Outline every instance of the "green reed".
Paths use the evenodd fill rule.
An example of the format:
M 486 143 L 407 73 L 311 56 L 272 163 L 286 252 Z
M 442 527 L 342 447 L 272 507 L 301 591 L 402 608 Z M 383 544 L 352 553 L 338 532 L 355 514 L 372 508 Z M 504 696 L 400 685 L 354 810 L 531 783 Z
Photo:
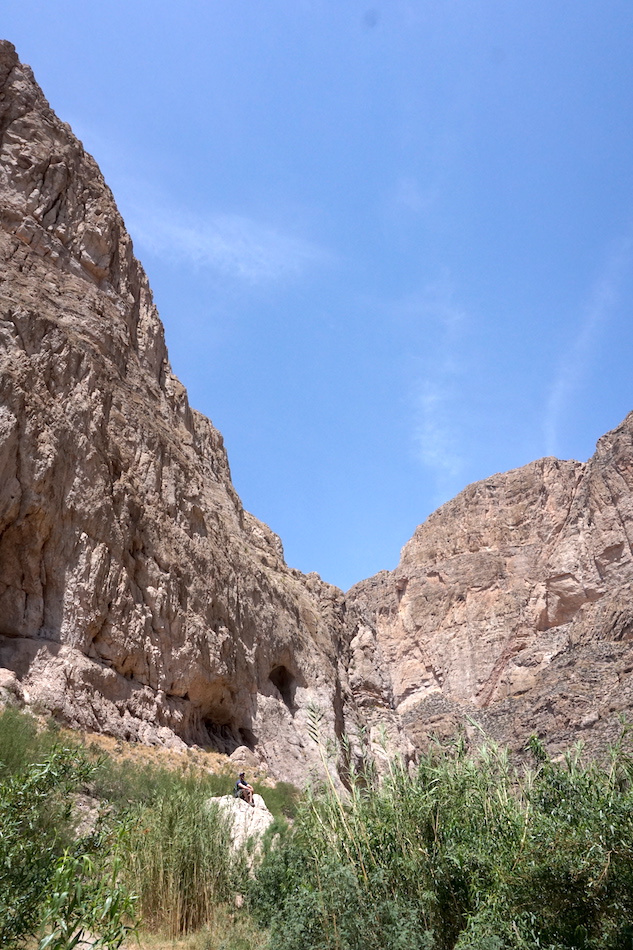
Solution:
M 402 762 L 394 762 L 381 780 L 371 767 L 351 776 L 351 790 L 341 795 L 332 783 L 307 797 L 299 809 L 291 834 L 265 857 L 251 892 L 251 905 L 258 924 L 271 927 L 270 947 L 276 950 L 448 950 L 527 950 L 535 947 L 586 950 L 625 950 L 633 945 L 633 803 L 631 758 L 620 743 L 605 766 L 583 763 L 578 749 L 557 761 L 550 760 L 537 740 L 531 741 L 531 767 L 512 765 L 506 752 L 489 744 L 469 754 L 463 744 L 431 749 L 412 772 Z
M 145 928 L 175 936 L 199 929 L 212 923 L 218 905 L 233 899 L 245 875 L 243 859 L 234 853 L 230 844 L 230 828 L 225 818 L 219 814 L 216 806 L 210 805 L 205 785 L 191 778 L 159 795 L 154 801 L 135 806 L 129 814 L 127 835 L 124 840 L 123 853 L 129 887 L 139 896 L 138 909 Z

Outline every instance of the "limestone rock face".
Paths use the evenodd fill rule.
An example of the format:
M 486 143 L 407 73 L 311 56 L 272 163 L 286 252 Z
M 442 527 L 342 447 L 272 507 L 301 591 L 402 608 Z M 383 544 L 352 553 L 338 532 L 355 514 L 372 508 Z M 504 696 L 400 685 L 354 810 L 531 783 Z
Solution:
M 430 734 L 447 735 L 474 719 L 491 735 L 518 748 L 532 732 L 546 737 L 554 750 L 582 737 L 595 749 L 618 737 L 620 712 L 631 711 L 633 702 L 633 554 L 633 414 L 599 441 L 595 456 L 584 464 L 548 458 L 472 485 L 430 516 L 404 548 L 399 566 L 393 573 L 384 572 L 356 586 L 347 595 L 350 685 L 360 705 L 386 705 L 398 712 L 417 747 L 423 747 Z
M 130 739 L 174 745 L 197 743 L 228 752 L 245 745 L 280 778 L 303 779 L 318 756 L 305 728 L 308 705 L 322 709 L 326 734 L 342 732 L 349 693 L 338 653 L 344 597 L 338 589 L 286 567 L 281 543 L 269 528 L 244 511 L 232 485 L 221 435 L 206 418 L 190 408 L 185 390 L 170 370 L 161 326 L 145 274 L 133 254 L 132 243 L 97 166 L 68 127 L 53 114 L 27 66 L 20 64 L 12 44 L 1 42 L 0 55 L 0 663 L 13 694 L 40 705 L 74 725 Z

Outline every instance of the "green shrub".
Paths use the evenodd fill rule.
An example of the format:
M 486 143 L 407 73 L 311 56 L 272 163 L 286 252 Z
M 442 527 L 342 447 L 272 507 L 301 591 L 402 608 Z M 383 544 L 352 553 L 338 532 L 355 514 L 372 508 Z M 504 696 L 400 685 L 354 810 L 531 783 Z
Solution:
M 84 937 L 88 937 L 93 948 L 106 948 L 116 950 L 133 929 L 130 923 L 135 910 L 135 899 L 121 882 L 120 865 L 116 860 L 99 865 L 86 854 L 78 856 L 65 853 L 58 861 L 49 885 L 40 927 L 42 936 L 37 950 L 73 950 Z
M 435 749 L 423 758 L 414 776 L 397 763 L 380 785 L 366 768 L 360 783 L 353 778 L 350 795 L 343 799 L 332 789 L 306 797 L 285 840 L 265 855 L 249 896 L 257 924 L 270 928 L 270 946 L 278 950 L 381 950 L 384 946 L 409 950 L 521 950 L 537 947 L 559 950 L 624 950 L 631 947 L 633 912 L 633 803 L 631 759 L 620 748 L 614 751 L 610 767 L 583 766 L 577 753 L 555 763 L 534 743 L 535 770 L 512 768 L 505 753 L 488 745 L 470 757 L 459 744 L 449 749 Z
M 128 929 L 125 917 L 132 907 L 128 893 L 116 884 L 111 874 L 108 888 L 102 885 L 101 876 L 107 866 L 108 846 L 104 835 L 95 835 L 75 840 L 72 834 L 72 819 L 69 795 L 89 779 L 92 768 L 85 758 L 75 750 L 59 748 L 52 750 L 43 761 L 29 765 L 0 783 L 0 945 L 8 950 L 22 946 L 25 940 L 41 931 L 40 950 L 70 950 L 83 930 L 100 922 L 103 926 L 101 946 L 118 947 Z

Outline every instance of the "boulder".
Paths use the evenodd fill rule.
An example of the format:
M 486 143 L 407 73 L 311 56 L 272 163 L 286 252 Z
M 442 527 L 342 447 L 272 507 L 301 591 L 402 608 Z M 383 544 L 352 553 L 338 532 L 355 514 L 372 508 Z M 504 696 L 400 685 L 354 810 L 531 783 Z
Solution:
M 255 794 L 253 805 L 232 796 L 222 796 L 209 799 L 209 804 L 217 804 L 219 810 L 223 815 L 228 816 L 231 822 L 231 834 L 233 847 L 237 850 L 251 840 L 258 841 L 274 820 L 274 817 L 267 808 L 261 795 Z

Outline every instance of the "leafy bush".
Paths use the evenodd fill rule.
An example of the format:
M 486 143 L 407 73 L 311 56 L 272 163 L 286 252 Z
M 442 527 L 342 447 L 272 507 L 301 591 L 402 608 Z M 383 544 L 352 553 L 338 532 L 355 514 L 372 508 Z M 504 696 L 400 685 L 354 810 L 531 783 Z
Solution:
M 71 950 L 84 929 L 99 922 L 103 925 L 101 946 L 118 947 L 128 929 L 125 918 L 133 906 L 129 894 L 116 882 L 116 873 L 111 870 L 108 886 L 102 886 L 101 877 L 107 864 L 108 847 L 103 834 L 73 840 L 70 801 L 68 796 L 89 779 L 93 767 L 75 750 L 59 748 L 51 751 L 42 762 L 32 764 L 0 783 L 0 946 L 8 948 L 21 947 L 26 939 L 39 931 L 42 935 L 39 947 L 43 950 Z
M 250 892 L 251 906 L 258 925 L 271 928 L 270 946 L 278 950 L 377 950 L 387 947 L 403 950 L 524 950 L 538 946 L 552 950 L 623 950 L 631 947 L 633 912 L 633 766 L 621 747 L 613 752 L 609 768 L 581 764 L 578 752 L 556 762 L 549 760 L 538 743 L 532 743 L 534 770 L 512 768 L 505 753 L 489 745 L 470 757 L 462 746 L 430 751 L 412 777 L 402 765 L 394 764 L 387 779 L 380 785 L 367 769 L 344 800 L 331 788 L 307 798 L 299 808 L 292 831 L 278 847 L 267 853 Z
M 0 824 L 2 831 L 0 838 L 0 945 L 4 946 L 33 932 L 39 923 L 43 901 L 58 858 L 68 840 L 70 817 L 67 794 L 76 788 L 77 781 L 87 777 L 86 765 L 64 750 L 60 750 L 50 755 L 43 763 L 31 766 L 22 774 L 12 776 L 0 785 Z
M 120 881 L 120 864 L 116 861 L 106 863 L 108 868 L 100 867 L 86 854 L 77 857 L 66 852 L 56 865 L 45 904 L 40 930 L 43 934 L 37 950 L 73 950 L 82 939 L 88 937 L 93 948 L 108 948 L 116 950 L 133 929 L 129 923 L 134 912 L 135 899 Z

